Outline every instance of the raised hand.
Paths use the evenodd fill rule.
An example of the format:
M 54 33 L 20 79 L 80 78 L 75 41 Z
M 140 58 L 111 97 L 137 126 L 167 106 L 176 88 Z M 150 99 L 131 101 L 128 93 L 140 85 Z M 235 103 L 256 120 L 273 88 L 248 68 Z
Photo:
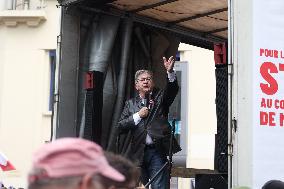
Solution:
M 172 55 L 168 60 L 164 57 L 163 56 L 164 65 L 168 73 L 169 71 L 170 73 L 173 72 L 173 69 L 175 61 Z

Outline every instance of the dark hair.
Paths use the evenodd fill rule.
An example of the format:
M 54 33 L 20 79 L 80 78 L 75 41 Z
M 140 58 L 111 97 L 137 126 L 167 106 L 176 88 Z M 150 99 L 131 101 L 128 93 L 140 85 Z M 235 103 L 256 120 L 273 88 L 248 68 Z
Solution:
M 137 183 L 140 175 L 140 171 L 138 167 L 133 163 L 131 161 L 120 155 L 109 152 L 105 152 L 105 154 L 106 158 L 110 165 L 122 174 L 124 175 L 126 180 L 122 182 L 111 181 L 113 182 L 115 186 L 120 187 L 125 187 L 131 183 L 132 182 L 133 182 Z
M 267 182 L 263 185 L 262 189 L 284 189 L 284 182 L 283 182 L 279 180 L 271 180 Z
M 84 176 L 71 176 L 73 177 L 54 178 L 49 178 L 41 179 L 29 184 L 28 187 L 28 189 L 44 189 L 53 188 L 53 186 L 63 188 L 73 188 L 72 186 L 77 186 L 81 181 L 83 177 Z M 94 174 L 96 175 L 92 176 L 92 181 L 101 183 L 105 188 L 108 188 L 112 186 L 116 186 L 113 180 L 110 179 L 100 174 Z
M 74 185 L 74 186 L 81 181 L 82 176 L 73 176 L 73 177 L 55 178 L 47 178 L 36 180 L 35 182 L 29 183 L 28 188 L 29 189 L 37 189 L 50 188 L 52 186 L 70 186 Z

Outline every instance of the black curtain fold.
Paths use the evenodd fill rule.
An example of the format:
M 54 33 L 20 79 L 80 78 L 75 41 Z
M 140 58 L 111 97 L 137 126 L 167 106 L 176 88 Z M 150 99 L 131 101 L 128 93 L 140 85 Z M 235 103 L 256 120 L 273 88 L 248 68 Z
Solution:
M 151 69 L 154 73 L 155 81 L 157 86 L 164 86 L 166 79 L 166 74 L 162 59 L 163 55 L 167 57 L 176 55 L 180 39 L 168 33 L 157 32 L 151 28 L 133 22 L 128 18 L 118 21 L 116 19 L 117 26 L 112 26 L 113 24 L 107 23 L 105 27 L 100 26 L 102 22 L 112 22 L 110 17 L 106 18 L 102 16 L 94 16 L 100 20 L 96 20 L 95 28 L 84 31 L 84 35 L 87 40 L 81 41 L 80 57 L 84 63 L 80 68 L 81 72 L 85 72 L 86 65 L 89 65 L 89 71 L 99 72 L 103 74 L 102 79 L 99 84 L 100 88 L 96 90 L 96 80 L 94 81 L 95 87 L 93 93 L 98 93 L 99 95 L 93 95 L 93 105 L 80 100 L 81 108 L 77 119 L 82 120 L 78 130 L 84 129 L 82 137 L 90 139 L 90 132 L 96 131 L 100 133 L 92 133 L 92 137 L 96 136 L 103 148 L 111 151 L 115 151 L 118 140 L 122 145 L 123 151 L 128 151 L 130 145 L 125 142 L 130 138 L 130 133 L 119 134 L 116 126 L 126 99 L 134 96 L 136 92 L 134 86 L 134 76 L 136 71 L 140 69 Z M 86 119 L 90 121 L 90 117 L 83 119 L 82 116 L 87 116 L 90 112 L 93 114 L 91 118 L 91 130 L 87 125 Z M 111 33 L 104 31 L 111 27 L 114 27 Z M 100 110 L 102 114 L 94 114 L 96 108 Z M 88 112 L 83 113 L 83 104 Z M 82 73 L 79 78 L 83 80 Z M 91 140 L 98 142 L 93 137 Z M 85 94 L 86 90 L 80 93 Z M 99 60 L 102 56 L 104 60 Z M 95 76 L 99 74 L 95 73 Z M 96 129 L 98 127 L 101 129 Z

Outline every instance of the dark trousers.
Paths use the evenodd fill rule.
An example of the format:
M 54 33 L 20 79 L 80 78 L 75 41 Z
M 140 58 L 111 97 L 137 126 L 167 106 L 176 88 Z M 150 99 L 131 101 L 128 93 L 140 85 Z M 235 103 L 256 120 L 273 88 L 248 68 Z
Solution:
M 151 178 L 156 174 L 167 161 L 167 160 L 166 156 L 161 154 L 157 151 L 155 147 L 151 146 L 146 146 L 144 152 L 143 163 L 141 167 L 141 178 L 142 182 L 144 185 L 148 183 Z M 156 178 L 151 184 L 151 189 L 167 189 L 168 180 L 169 176 L 169 172 L 166 166 L 164 169 Z

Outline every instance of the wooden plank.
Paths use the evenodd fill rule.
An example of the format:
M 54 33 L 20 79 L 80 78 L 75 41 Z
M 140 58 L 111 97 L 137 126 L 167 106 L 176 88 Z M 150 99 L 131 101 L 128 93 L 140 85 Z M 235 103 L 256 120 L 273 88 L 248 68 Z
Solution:
M 171 177 L 188 178 L 196 178 L 194 177 L 198 174 L 220 174 L 219 172 L 215 170 L 205 169 L 186 168 L 184 167 L 172 167 Z M 141 172 L 141 168 L 139 167 L 136 168 Z
M 190 178 L 195 178 L 195 175 L 198 174 L 218 174 L 218 171 L 214 170 L 206 169 L 199 169 L 191 168 L 177 167 L 173 167 L 172 170 L 171 176 L 173 177 Z
M 214 30 L 208 31 L 207 30 L 206 34 L 212 34 L 224 31 L 228 30 L 228 27 L 223 27 L 225 28 L 219 28 Z
M 228 22 L 226 21 L 213 18 L 209 17 L 203 17 L 201 18 L 189 21 L 187 21 L 177 24 L 183 26 L 187 28 L 191 28 L 200 31 L 205 32 L 227 27 Z
M 184 18 L 170 22 L 169 24 L 175 24 L 181 22 L 192 20 L 199 18 L 204 17 L 211 15 L 213 15 L 219 13 L 224 12 L 228 10 L 227 6 L 226 8 L 219 9 L 212 11 L 200 14 L 197 14 L 193 16 Z
M 118 0 L 110 4 L 122 10 L 129 11 L 140 8 L 143 6 L 146 6 L 151 5 L 155 3 L 157 3 L 160 1 L 158 0 L 134 0 L 136 1 L 132 0 Z
M 149 18 L 157 20 L 163 22 L 167 28 L 173 28 L 177 26 L 181 26 L 188 29 L 198 31 L 196 32 L 207 34 L 206 32 L 210 31 L 214 31 L 217 29 L 222 28 L 228 27 L 228 16 L 227 18 L 228 11 L 226 11 L 227 4 L 227 0 L 201 0 L 203 1 L 195 0 L 164 0 L 162 3 L 161 0 L 118 0 L 110 4 L 121 10 L 123 10 L 129 13 L 134 10 L 138 12 L 136 14 L 145 18 Z M 162 4 L 165 2 L 169 2 L 171 3 Z M 220 30 L 215 31 L 217 32 Z
M 178 0 L 166 0 L 164 1 L 163 1 L 149 5 L 143 6 L 142 7 L 129 11 L 132 13 L 138 12 L 149 9 L 160 6 L 170 3 L 177 1 Z

